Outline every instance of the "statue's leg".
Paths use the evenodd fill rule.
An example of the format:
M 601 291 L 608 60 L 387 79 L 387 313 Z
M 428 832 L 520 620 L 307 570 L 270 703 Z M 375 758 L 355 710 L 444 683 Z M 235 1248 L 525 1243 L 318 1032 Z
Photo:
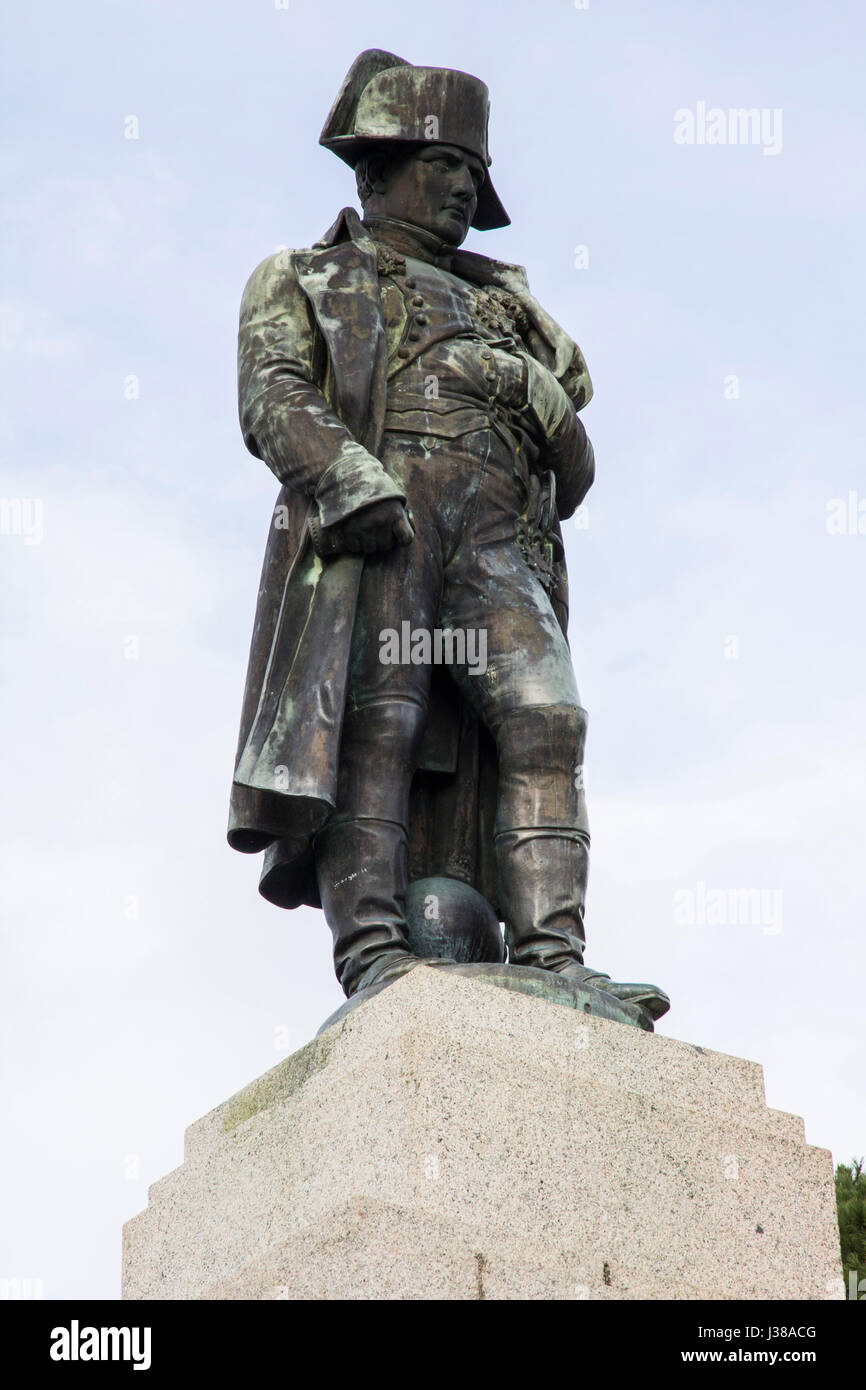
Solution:
M 441 583 L 441 551 L 420 481 L 413 473 L 411 455 L 391 449 L 386 459 L 393 473 L 402 480 L 412 503 L 416 533 L 412 544 L 366 558 L 362 574 L 352 646 L 335 810 L 315 839 L 315 862 L 321 902 L 333 938 L 335 970 L 346 995 L 397 976 L 419 963 L 407 942 L 405 909 L 408 884 L 408 813 L 410 788 L 426 721 L 431 673 L 429 666 L 391 660 L 383 634 L 390 630 L 400 636 L 403 621 L 419 627 L 432 627 L 438 608 Z
M 497 871 L 504 906 L 509 963 L 552 970 L 644 1007 L 656 1019 L 669 1009 L 667 994 L 650 984 L 612 981 L 608 975 L 583 964 L 585 902 L 588 867 L 589 838 L 582 784 L 583 748 L 586 728 L 585 713 L 579 706 L 548 705 L 513 708 L 495 722 L 500 771 L 500 790 L 495 839 Z
M 508 476 L 503 467 L 489 468 L 473 527 L 445 572 L 442 621 L 452 627 L 476 627 L 486 635 L 486 671 L 453 668 L 455 679 L 496 740 L 499 765 L 499 794 L 495 832 L 496 868 L 510 963 L 552 970 L 643 1005 L 657 1018 L 670 1007 L 666 994 L 651 985 L 612 982 L 609 976 L 584 965 L 584 918 L 590 841 L 583 782 L 586 715 L 580 703 L 569 650 L 548 595 L 516 542 Z
M 510 964 L 548 969 L 607 992 L 625 1002 L 638 1003 L 657 1019 L 670 1008 L 666 994 L 652 984 L 612 981 L 609 975 L 584 965 L 585 928 L 584 923 L 590 840 L 583 787 L 583 766 L 586 714 L 578 703 L 561 703 L 561 686 L 552 691 L 558 702 L 501 707 L 502 685 L 494 691 L 481 689 L 479 707 L 496 739 L 499 767 L 499 795 L 494 839 L 497 876 Z M 491 624 L 492 648 L 496 652 L 495 619 Z

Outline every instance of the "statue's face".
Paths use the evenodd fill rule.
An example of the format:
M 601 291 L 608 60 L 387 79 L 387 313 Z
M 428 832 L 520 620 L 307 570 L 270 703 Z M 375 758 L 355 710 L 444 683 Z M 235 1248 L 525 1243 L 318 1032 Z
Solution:
M 437 236 L 449 244 L 457 246 L 465 239 L 475 213 L 478 193 L 486 176 L 486 169 L 481 160 L 456 146 L 430 145 L 414 151 L 404 159 L 388 166 L 374 186 L 373 206 L 364 206 L 366 211 L 408 222 Z

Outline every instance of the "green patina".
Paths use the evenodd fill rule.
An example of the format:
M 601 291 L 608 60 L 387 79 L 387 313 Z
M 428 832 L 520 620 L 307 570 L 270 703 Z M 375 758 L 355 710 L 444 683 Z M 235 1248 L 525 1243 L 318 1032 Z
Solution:
M 230 1099 L 223 1108 L 222 1131 L 227 1134 L 256 1115 L 291 1097 L 317 1072 L 327 1065 L 336 1041 L 336 1035 L 330 1034 L 316 1039 Z

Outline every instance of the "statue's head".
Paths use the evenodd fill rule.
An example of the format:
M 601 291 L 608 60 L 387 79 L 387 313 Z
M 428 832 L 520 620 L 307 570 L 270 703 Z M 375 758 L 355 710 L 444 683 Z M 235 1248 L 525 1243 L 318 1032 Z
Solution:
M 362 156 L 355 166 L 358 194 L 366 216 L 394 218 L 414 225 L 439 237 L 442 241 L 457 246 L 464 240 L 476 214 L 479 193 L 485 182 L 487 170 L 478 157 L 457 146 L 441 144 L 427 144 L 411 147 L 385 145 Z
M 319 141 L 356 170 L 359 193 L 366 215 L 393 217 L 419 226 L 458 246 L 471 226 L 483 230 L 508 225 L 510 220 L 490 180 L 487 135 L 489 109 L 488 88 L 477 78 L 457 70 L 414 67 L 391 53 L 368 49 L 355 60 L 325 124 Z

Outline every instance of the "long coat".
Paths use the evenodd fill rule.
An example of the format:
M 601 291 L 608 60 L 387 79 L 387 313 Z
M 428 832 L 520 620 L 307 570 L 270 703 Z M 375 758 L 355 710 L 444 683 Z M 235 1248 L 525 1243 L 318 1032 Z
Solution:
M 278 253 L 262 263 L 252 275 L 242 300 L 239 336 L 239 414 L 247 448 L 267 462 L 282 483 L 268 536 L 250 651 L 230 808 L 228 842 L 243 853 L 265 852 L 259 892 L 280 906 L 320 905 L 310 842 L 334 808 L 349 656 L 363 556 L 349 554 L 322 559 L 314 552 L 308 521 L 323 528 L 369 502 L 401 495 L 377 459 L 383 435 L 388 359 L 375 247 L 355 211 L 348 207 L 313 249 Z M 496 755 L 492 741 L 443 671 L 435 670 L 427 730 L 410 802 L 410 879 L 441 873 L 472 884 L 497 906 L 491 840 L 496 801 Z M 528 348 L 560 378 L 576 409 L 588 402 L 592 389 L 580 351 L 529 294 L 523 269 L 471 253 L 455 252 L 451 270 L 470 282 L 503 286 L 518 293 L 529 317 Z M 567 625 L 567 578 L 562 557 L 553 602 L 564 633 Z

